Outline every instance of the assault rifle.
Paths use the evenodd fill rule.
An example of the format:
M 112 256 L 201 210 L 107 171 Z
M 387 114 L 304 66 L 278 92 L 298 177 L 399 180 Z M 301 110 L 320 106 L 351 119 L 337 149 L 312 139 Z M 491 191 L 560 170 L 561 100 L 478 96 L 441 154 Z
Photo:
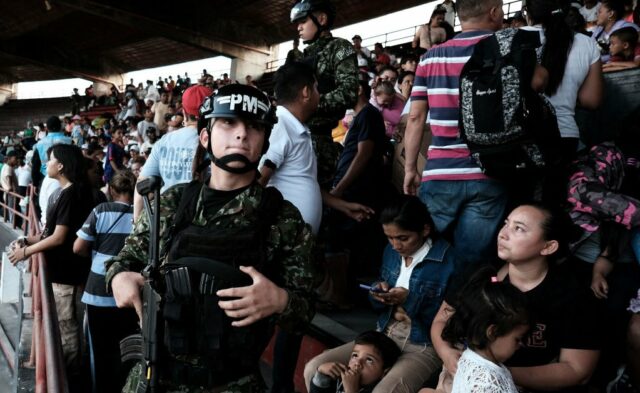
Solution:
M 145 210 L 149 218 L 150 227 L 148 261 L 147 265 L 143 270 L 144 284 L 142 292 L 143 311 L 142 324 L 142 337 L 138 334 L 129 336 L 120 342 L 122 361 L 133 360 L 143 360 L 145 367 L 144 379 L 138 382 L 137 393 L 156 392 L 158 379 L 157 366 L 158 339 L 157 330 L 157 322 L 160 305 L 160 296 L 155 289 L 155 281 L 158 273 L 159 259 L 160 189 L 162 185 L 161 177 L 152 176 L 139 182 L 136 187 L 137 191 L 143 198 Z M 153 193 L 153 210 L 149 199 L 149 194 Z

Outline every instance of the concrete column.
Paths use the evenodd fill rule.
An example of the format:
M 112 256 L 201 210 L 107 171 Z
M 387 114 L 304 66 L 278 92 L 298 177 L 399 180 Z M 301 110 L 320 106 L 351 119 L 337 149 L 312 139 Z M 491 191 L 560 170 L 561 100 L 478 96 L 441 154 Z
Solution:
M 125 83 L 124 82 L 124 74 L 113 74 L 111 75 L 105 75 L 100 77 L 100 80 L 93 80 L 94 88 L 94 93 L 96 96 L 109 95 L 111 94 L 111 87 L 113 83 L 119 91 L 123 91 Z
M 3 83 L 1 84 L 0 85 L 0 106 L 1 106 L 8 102 L 9 99 L 11 99 L 15 98 L 17 93 L 15 84 L 7 84 Z
M 278 47 L 276 45 L 269 48 L 270 54 L 266 55 L 262 53 L 247 51 L 243 53 L 243 58 L 239 58 L 237 57 L 232 59 L 230 74 L 230 79 L 237 80 L 241 83 L 244 83 L 246 75 L 251 75 L 254 81 L 260 79 L 264 73 L 268 62 L 275 59 L 276 52 L 273 50 Z

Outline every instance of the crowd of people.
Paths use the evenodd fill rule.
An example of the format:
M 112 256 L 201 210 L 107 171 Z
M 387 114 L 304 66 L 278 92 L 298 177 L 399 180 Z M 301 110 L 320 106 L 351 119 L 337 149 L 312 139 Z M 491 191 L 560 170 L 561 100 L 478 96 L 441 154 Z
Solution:
M 276 326 L 271 392 L 291 393 L 299 350 L 316 308 L 350 310 L 362 293 L 377 316 L 376 325 L 349 342 L 325 352 L 305 363 L 304 380 L 308 392 L 450 392 L 637 392 L 640 384 L 640 144 L 637 112 L 608 141 L 588 146 L 575 119 L 576 106 L 597 110 L 603 97 L 603 73 L 640 66 L 638 7 L 625 0 L 584 1 L 528 0 L 520 13 L 505 20 L 502 0 L 445 0 L 417 32 L 410 52 L 392 53 L 379 44 L 370 52 L 357 34 L 351 43 L 330 33 L 338 11 L 329 0 L 300 0 L 291 9 L 291 20 L 307 48 L 292 50 L 274 78 L 274 92 L 264 93 L 247 77 L 244 84 L 203 73 L 195 85 L 185 76 L 126 86 L 118 113 L 89 119 L 74 110 L 94 103 L 75 99 L 72 117 L 51 116 L 46 123 L 6 136 L 2 145 L 1 189 L 25 195 L 28 185 L 34 184 L 43 232 L 15 243 L 8 257 L 14 263 L 41 252 L 45 255 L 57 308 L 64 359 L 72 391 L 139 392 L 154 384 L 164 391 L 203 392 L 263 392 L 258 362 Z M 493 39 L 525 44 L 519 57 L 532 60 L 527 71 L 518 76 L 523 97 L 529 91 L 551 110 L 556 136 L 552 141 L 526 140 L 530 151 L 552 143 L 559 156 L 538 168 L 517 168 L 507 176 L 490 165 L 491 156 L 467 140 L 482 121 L 496 121 L 506 130 L 509 102 L 488 116 L 466 104 L 467 66 L 473 65 L 479 50 Z M 139 321 L 148 320 L 150 311 L 139 290 L 153 279 L 161 300 L 157 359 L 141 353 L 121 363 L 121 341 L 140 332 Z M 136 184 L 153 177 L 162 179 L 158 212 L 144 209 L 148 195 L 136 192 Z M 402 188 L 398 190 L 390 182 L 396 143 L 404 143 Z M 159 269 L 149 263 L 153 232 L 159 235 Z M 339 126 L 349 129 L 338 144 L 333 138 Z M 83 335 L 77 309 L 84 306 L 86 321 Z M 417 167 L 421 153 L 427 158 L 424 168 Z M 16 205 L 7 192 L 5 202 Z

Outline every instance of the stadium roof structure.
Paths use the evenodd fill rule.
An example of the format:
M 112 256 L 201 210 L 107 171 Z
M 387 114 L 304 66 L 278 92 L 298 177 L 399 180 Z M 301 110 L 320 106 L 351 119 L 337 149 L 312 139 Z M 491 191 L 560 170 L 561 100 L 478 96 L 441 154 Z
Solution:
M 255 54 L 267 56 L 271 53 L 269 46 L 292 39 L 297 35 L 294 26 L 289 23 L 289 13 L 294 0 L 184 0 L 169 1 L 135 0 L 2 0 L 0 4 L 0 84 L 79 77 L 95 81 L 108 81 L 104 76 L 221 55 L 233 58 L 241 58 Z M 408 0 L 333 0 L 339 9 L 335 25 L 341 27 L 425 3 L 430 1 Z

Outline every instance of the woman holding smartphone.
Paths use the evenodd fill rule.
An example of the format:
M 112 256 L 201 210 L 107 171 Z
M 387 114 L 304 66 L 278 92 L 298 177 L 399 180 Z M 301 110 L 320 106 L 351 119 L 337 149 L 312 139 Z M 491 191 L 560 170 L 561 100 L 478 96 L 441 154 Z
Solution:
M 373 392 L 417 391 L 432 374 L 438 371 L 442 364 L 432 345 L 429 334 L 432 323 L 442 302 L 447 285 L 455 267 L 454 253 L 447 241 L 437 236 L 432 219 L 425 205 L 415 196 L 404 195 L 382 211 L 380 220 L 389 243 L 384 252 L 379 279 L 371 286 L 370 297 L 374 308 L 379 314 L 377 329 L 395 341 L 402 351 L 402 355 L 380 382 L 376 386 Z M 353 347 L 353 341 L 317 356 L 306 365 L 304 374 L 307 387 L 321 363 L 333 362 L 347 364 Z

